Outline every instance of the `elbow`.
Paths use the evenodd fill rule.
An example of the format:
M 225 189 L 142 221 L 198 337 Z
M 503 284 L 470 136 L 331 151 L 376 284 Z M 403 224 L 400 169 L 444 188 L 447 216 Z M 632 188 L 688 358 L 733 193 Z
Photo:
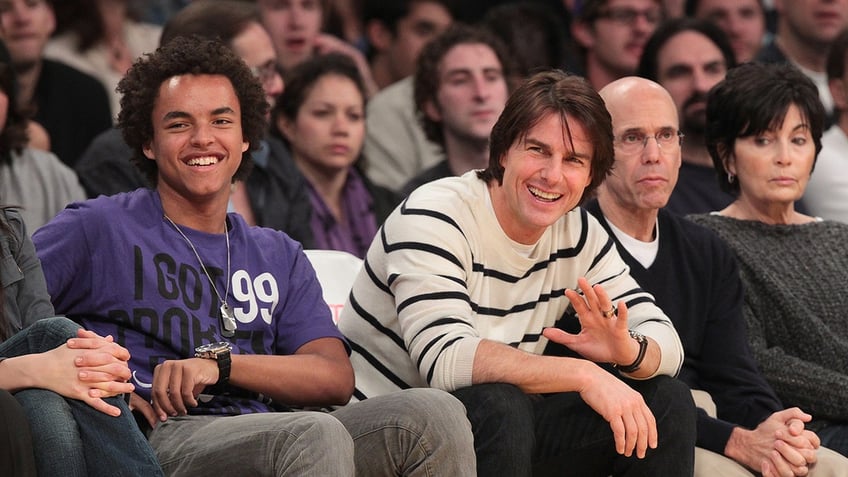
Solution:
M 354 391 L 355 383 L 353 368 L 348 363 L 344 366 L 339 366 L 323 381 L 324 385 L 319 392 L 320 398 L 322 405 L 329 405 L 338 406 L 347 404 L 352 396 Z

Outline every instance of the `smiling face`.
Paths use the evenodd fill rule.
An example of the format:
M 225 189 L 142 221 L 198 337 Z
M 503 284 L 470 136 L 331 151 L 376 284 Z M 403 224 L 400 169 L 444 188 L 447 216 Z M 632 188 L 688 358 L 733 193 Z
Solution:
M 808 124 L 797 106 L 791 104 L 781 126 L 774 130 L 764 132 L 758 135 L 736 138 L 733 155 L 727 159 L 726 169 L 737 177 L 740 190 L 739 199 L 759 210 L 766 210 L 778 205 L 785 207 L 792 207 L 795 201 L 802 197 L 810 177 L 816 154 L 814 141 Z
M 496 216 L 504 232 L 514 241 L 525 244 L 535 243 L 542 235 L 545 230 L 578 204 L 586 187 L 590 184 L 593 147 L 583 126 L 574 120 L 569 120 L 567 124 L 571 134 L 570 141 L 566 126 L 559 115 L 548 113 L 523 137 L 515 141 L 500 162 L 504 169 L 502 185 L 491 181 L 489 188 Z
M 164 204 L 169 201 L 185 201 L 200 202 L 213 200 L 226 201 L 229 196 L 232 179 L 242 160 L 242 156 L 249 146 L 242 134 L 240 105 L 229 78 L 217 75 L 182 75 L 173 77 L 161 84 L 152 114 L 153 140 L 143 148 L 144 155 L 150 160 L 156 161 L 158 169 L 157 188 Z
M 608 194 L 617 207 L 627 210 L 643 210 L 658 209 L 665 206 L 676 184 L 681 163 L 681 152 L 677 138 L 678 122 L 676 108 L 669 94 L 658 85 L 643 79 L 628 78 L 619 83 L 622 87 L 616 88 L 614 83 L 601 92 L 612 118 L 615 141 L 615 164 L 611 173 L 601 186 L 601 194 Z M 673 137 L 672 143 L 660 146 L 654 137 Z M 639 147 L 632 147 L 637 142 Z
M 346 172 L 356 161 L 362 148 L 365 133 L 364 110 L 364 99 L 354 82 L 347 77 L 335 74 L 326 74 L 316 81 L 307 95 L 293 120 L 280 116 L 278 125 L 290 142 L 294 159 L 308 177 L 314 179 L 319 176 L 331 176 Z

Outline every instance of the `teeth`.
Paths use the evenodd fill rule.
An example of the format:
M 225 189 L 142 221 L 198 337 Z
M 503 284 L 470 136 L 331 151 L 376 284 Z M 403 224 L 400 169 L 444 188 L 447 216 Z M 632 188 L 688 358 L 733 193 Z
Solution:
M 562 196 L 561 194 L 551 193 L 545 192 L 541 190 L 531 186 L 527 189 L 535 196 L 541 199 L 549 201 L 553 201 L 558 199 Z
M 213 156 L 206 156 L 200 157 L 193 158 L 188 161 L 188 165 L 193 166 L 201 166 L 210 165 L 214 164 L 218 162 L 218 158 Z

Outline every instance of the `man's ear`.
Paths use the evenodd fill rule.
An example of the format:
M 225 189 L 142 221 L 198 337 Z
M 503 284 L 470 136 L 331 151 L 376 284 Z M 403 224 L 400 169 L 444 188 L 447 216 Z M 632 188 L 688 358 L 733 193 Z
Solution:
M 365 30 L 368 43 L 378 52 L 382 52 L 389 49 L 393 42 L 394 38 L 393 34 L 382 21 L 372 20 L 367 23 Z M 385 0 L 389 2 L 393 0 Z
M 144 156 L 151 160 L 155 160 L 155 156 L 151 146 L 150 142 L 143 144 L 142 149 Z
M 427 118 L 435 122 L 439 122 L 442 121 L 442 117 L 440 109 L 433 100 L 427 100 L 423 105 L 423 111 Z
M 589 49 L 593 48 L 595 43 L 595 34 L 591 25 L 583 21 L 576 21 L 572 23 L 571 30 L 572 36 L 578 44 L 584 48 Z

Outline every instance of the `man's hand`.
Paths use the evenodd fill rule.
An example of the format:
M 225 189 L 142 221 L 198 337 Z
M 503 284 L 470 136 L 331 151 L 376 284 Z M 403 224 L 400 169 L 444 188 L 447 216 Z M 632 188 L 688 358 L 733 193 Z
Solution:
M 207 385 L 214 385 L 218 379 L 218 369 L 216 361 L 202 358 L 189 358 L 178 360 L 166 360 L 154 369 L 152 392 L 153 408 L 160 420 L 164 421 L 169 416 L 186 415 L 188 407 L 194 407 L 198 406 L 197 397 Z
M 624 302 L 620 302 L 616 313 L 609 315 L 609 310 L 615 310 L 613 304 L 601 285 L 590 286 L 586 278 L 581 278 L 577 281 L 582 293 L 568 289 L 566 294 L 578 316 L 582 330 L 577 334 L 571 334 L 555 328 L 549 328 L 544 331 L 544 336 L 557 343 L 564 345 L 588 359 L 595 362 L 609 362 L 624 365 L 632 363 L 638 354 L 639 345 L 630 337 L 627 320 L 627 308 Z
M 753 470 L 760 470 L 764 476 L 785 477 L 804 476 L 808 474 L 809 468 L 816 460 L 816 451 L 820 441 L 814 433 L 803 429 L 803 423 L 810 421 L 811 417 L 796 407 L 774 413 L 754 430 L 746 430 L 738 427 L 734 429 L 725 448 L 725 455 Z
M 637 458 L 645 458 L 647 448 L 656 449 L 658 442 L 658 437 L 655 418 L 640 394 L 613 375 L 597 367 L 597 371 L 592 375 L 583 389 L 579 390 L 581 398 L 593 409 L 609 422 L 614 435 L 616 451 L 620 454 L 630 457 L 635 451 Z
M 158 423 L 157 415 L 150 403 L 134 392 L 130 395 L 129 408 L 132 411 L 137 411 L 141 413 L 151 427 L 151 428 L 155 428 Z

